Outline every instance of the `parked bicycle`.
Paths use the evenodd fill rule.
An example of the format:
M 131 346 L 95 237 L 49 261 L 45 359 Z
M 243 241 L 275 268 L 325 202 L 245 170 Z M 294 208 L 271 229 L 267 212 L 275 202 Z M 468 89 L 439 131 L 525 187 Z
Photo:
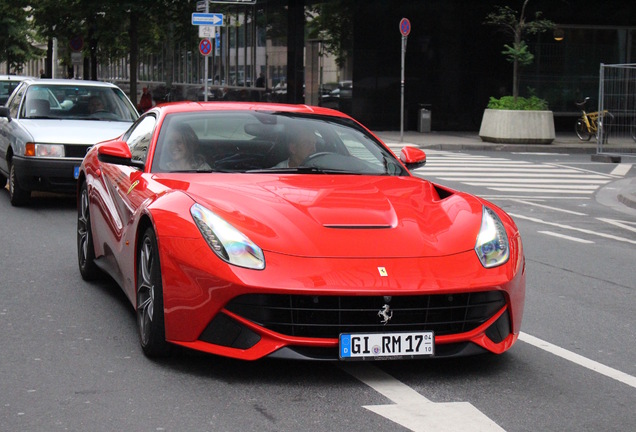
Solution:
M 599 125 L 605 125 L 606 129 L 603 134 L 603 141 L 607 143 L 607 138 L 609 130 L 609 125 L 614 117 L 608 110 L 604 110 L 601 112 L 586 112 L 584 108 L 586 104 L 591 98 L 587 97 L 583 101 L 575 104 L 582 110 L 582 116 L 577 121 L 575 127 L 576 133 L 580 140 L 585 141 L 589 141 L 592 136 L 597 136 L 599 132 Z

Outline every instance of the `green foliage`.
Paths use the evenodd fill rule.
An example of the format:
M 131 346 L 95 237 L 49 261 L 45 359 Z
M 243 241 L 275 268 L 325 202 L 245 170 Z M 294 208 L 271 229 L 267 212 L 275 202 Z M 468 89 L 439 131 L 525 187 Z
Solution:
M 549 20 L 541 18 L 542 13 L 537 11 L 534 15 L 534 19 L 530 20 L 526 19 L 526 10 L 529 0 L 523 0 L 521 11 L 520 13 L 508 6 L 495 6 L 494 10 L 486 16 L 484 24 L 495 26 L 505 34 L 507 39 L 512 42 L 512 45 L 505 44 L 502 53 L 513 65 L 513 80 L 512 93 L 515 100 L 518 96 L 519 78 L 520 68 L 531 64 L 534 58 L 533 54 L 528 49 L 525 39 L 530 35 L 538 34 L 554 28 L 555 24 Z
M 525 42 L 521 41 L 518 45 L 515 44 L 512 46 L 505 44 L 502 52 L 509 62 L 514 63 L 515 61 L 524 66 L 530 65 L 534 61 L 534 56 L 529 50 Z
M 517 97 L 516 99 L 512 96 L 505 96 L 498 99 L 491 96 L 487 108 L 491 109 L 512 110 L 548 110 L 548 105 L 547 101 L 536 96 L 534 95 L 527 98 L 525 97 Z
M 26 9 L 26 2 L 23 0 L 15 0 L 10 2 L 0 1 L 0 62 L 7 62 L 7 70 L 2 73 L 17 72 L 21 72 L 21 68 L 24 63 L 41 55 L 41 50 L 32 45 L 35 39 L 35 35 L 27 23 L 28 13 Z
M 354 16 L 353 2 L 346 0 L 338 0 L 329 2 L 319 3 L 311 7 L 307 26 L 309 30 L 309 39 L 316 39 L 320 40 L 324 43 L 325 51 L 335 56 L 336 63 L 339 67 L 343 66 L 353 46 L 353 37 L 352 32 Z

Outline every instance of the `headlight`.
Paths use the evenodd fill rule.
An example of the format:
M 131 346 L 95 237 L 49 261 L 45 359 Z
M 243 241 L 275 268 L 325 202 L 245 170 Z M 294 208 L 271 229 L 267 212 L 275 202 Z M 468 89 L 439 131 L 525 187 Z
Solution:
M 475 251 L 483 266 L 487 268 L 495 267 L 505 263 L 509 257 L 509 243 L 506 231 L 500 219 L 494 211 L 487 207 L 483 207 L 481 228 L 475 246 Z
M 56 144 L 46 144 L 26 143 L 26 149 L 25 156 L 46 157 L 65 157 L 64 145 Z
M 194 220 L 206 241 L 217 256 L 228 263 L 242 267 L 261 270 L 265 268 L 265 262 L 263 253 L 261 249 L 242 233 L 208 209 L 198 204 L 194 204 L 191 208 L 191 214 Z

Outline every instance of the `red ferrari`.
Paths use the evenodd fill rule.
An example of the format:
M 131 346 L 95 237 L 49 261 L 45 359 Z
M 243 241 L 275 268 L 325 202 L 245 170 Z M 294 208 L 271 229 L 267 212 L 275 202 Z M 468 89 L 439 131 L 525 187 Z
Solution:
M 136 311 L 141 348 L 149 357 L 168 355 L 174 344 L 214 354 L 248 360 L 270 357 L 302 359 L 373 360 L 458 356 L 487 352 L 500 354 L 512 347 L 520 331 L 525 295 L 525 261 L 519 231 L 511 218 L 498 207 L 482 199 L 425 180 L 409 172 L 425 165 L 425 152 L 412 146 L 402 149 L 399 158 L 371 132 L 343 112 L 310 106 L 255 103 L 184 102 L 162 105 L 147 112 L 120 138 L 93 146 L 84 159 L 79 172 L 77 235 L 79 271 L 86 281 L 107 273 L 120 285 Z

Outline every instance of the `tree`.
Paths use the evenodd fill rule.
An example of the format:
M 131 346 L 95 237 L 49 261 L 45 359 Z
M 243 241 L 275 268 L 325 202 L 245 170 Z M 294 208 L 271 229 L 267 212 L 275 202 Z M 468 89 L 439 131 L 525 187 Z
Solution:
M 495 10 L 486 16 L 485 24 L 499 27 L 512 41 L 512 46 L 504 43 L 504 49 L 502 53 L 509 62 L 513 63 L 513 79 L 512 94 L 515 105 L 519 94 L 519 75 L 521 67 L 531 64 L 534 60 L 534 56 L 530 51 L 524 39 L 528 36 L 541 33 L 554 28 L 555 24 L 551 20 L 541 19 L 542 12 L 535 12 L 534 20 L 526 21 L 526 6 L 530 0 L 524 0 L 520 14 L 508 6 L 495 6 Z
M 0 2 L 0 62 L 5 61 L 7 66 L 6 73 L 9 74 L 12 70 L 20 72 L 24 63 L 41 55 L 41 51 L 32 45 L 35 36 L 28 25 L 27 19 L 29 14 L 26 1 L 22 0 L 8 2 Z
M 354 13 L 353 11 L 354 3 L 348 0 L 338 0 L 330 2 L 319 3 L 310 8 L 311 19 L 308 24 L 310 39 L 319 39 L 323 41 L 326 52 L 334 55 L 336 63 L 342 69 L 352 48 L 353 44 L 353 19 Z

